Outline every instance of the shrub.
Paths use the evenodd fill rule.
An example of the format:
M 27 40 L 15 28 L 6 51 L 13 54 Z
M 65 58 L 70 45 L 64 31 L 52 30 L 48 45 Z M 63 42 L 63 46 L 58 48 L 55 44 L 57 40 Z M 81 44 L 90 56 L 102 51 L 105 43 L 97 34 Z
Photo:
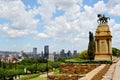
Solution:
M 24 77 L 18 80 L 26 80 L 34 78 L 39 76 L 39 74 L 34 74 L 30 75 L 26 77 Z
M 12 80 L 15 75 L 16 77 L 17 73 L 14 69 L 7 69 L 6 71 L 6 75 L 4 75 L 8 78 L 10 79 L 8 80 Z
M 38 71 L 43 72 L 45 72 L 47 69 L 47 64 L 46 63 L 42 63 L 38 65 Z
M 75 55 L 73 58 L 77 58 L 85 60 L 87 59 L 88 52 L 89 51 L 85 50 L 80 53 Z
M 58 68 L 59 67 L 61 62 L 55 61 L 57 62 L 49 61 L 48 64 L 53 68 Z
M 27 66 L 27 70 L 28 70 L 32 73 L 34 73 L 37 69 L 36 64 L 34 64 L 30 66 Z
M 53 68 L 57 68 L 60 67 L 60 63 L 62 62 L 54 62 L 52 66 Z
M 3 79 L 5 75 L 5 70 L 2 68 L 0 68 L 0 80 L 4 80 Z
M 74 63 L 87 64 L 93 64 L 91 63 L 96 64 L 110 64 L 114 63 L 110 60 L 77 60 L 71 59 L 73 60 L 66 60 L 66 63 Z

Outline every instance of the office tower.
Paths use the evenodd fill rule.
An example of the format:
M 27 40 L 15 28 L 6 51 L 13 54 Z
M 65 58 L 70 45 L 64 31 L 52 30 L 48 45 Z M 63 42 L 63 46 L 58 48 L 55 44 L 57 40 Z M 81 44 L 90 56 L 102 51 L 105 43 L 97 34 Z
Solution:
M 41 53 L 41 58 L 44 58 L 44 54 L 42 50 Z
M 74 50 L 73 53 L 73 55 L 76 55 L 77 54 L 77 50 Z
M 59 53 L 58 55 L 56 52 L 53 53 L 54 57 L 54 61 L 57 61 L 59 57 Z
M 69 50 L 66 55 L 68 59 L 69 58 L 72 57 L 72 54 L 70 50 Z
M 45 46 L 44 47 L 44 58 L 48 59 L 49 57 L 49 46 L 47 45 Z
M 33 48 L 33 53 L 35 59 L 37 56 L 37 48 Z
M 60 57 L 66 58 L 64 57 L 66 57 L 65 50 L 63 48 L 60 52 Z

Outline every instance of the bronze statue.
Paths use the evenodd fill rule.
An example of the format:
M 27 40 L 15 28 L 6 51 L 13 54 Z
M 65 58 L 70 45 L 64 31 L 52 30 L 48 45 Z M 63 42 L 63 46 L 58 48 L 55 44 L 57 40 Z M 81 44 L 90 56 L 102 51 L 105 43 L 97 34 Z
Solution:
M 110 17 L 105 17 L 105 15 L 98 14 L 97 17 L 100 18 L 96 21 L 100 24 L 103 24 L 108 23 L 108 18 L 110 21 Z

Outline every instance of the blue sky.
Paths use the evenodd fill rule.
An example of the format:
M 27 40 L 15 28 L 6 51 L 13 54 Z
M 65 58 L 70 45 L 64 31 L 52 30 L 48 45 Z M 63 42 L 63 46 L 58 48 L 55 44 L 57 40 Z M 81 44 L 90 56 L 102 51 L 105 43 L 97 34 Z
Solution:
M 66 53 L 69 50 L 74 51 L 72 50 L 76 50 L 79 52 L 83 51 L 83 50 L 87 49 L 88 45 L 88 41 L 89 31 L 92 31 L 94 34 L 98 25 L 97 20 L 97 14 L 100 13 L 110 17 L 111 19 L 108 24 L 109 24 L 112 36 L 112 46 L 120 49 L 120 41 L 119 43 L 120 35 L 120 7 L 120 1 L 118 0 L 68 0 L 0 0 L 0 46 L 0 51 L 19 51 L 23 50 L 26 52 L 31 52 L 33 48 L 33 47 L 37 47 L 39 53 L 43 50 L 45 45 L 49 45 L 50 51 L 51 53 L 55 51 L 55 52 L 59 52 L 61 49 L 65 49 Z

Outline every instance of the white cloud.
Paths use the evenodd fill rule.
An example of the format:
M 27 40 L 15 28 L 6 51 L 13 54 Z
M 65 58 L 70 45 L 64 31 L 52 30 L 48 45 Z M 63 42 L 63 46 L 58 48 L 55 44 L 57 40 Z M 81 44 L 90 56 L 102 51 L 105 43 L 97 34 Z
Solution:
M 111 26 L 109 26 L 111 30 L 112 38 L 112 43 L 113 45 L 111 46 L 119 48 L 120 46 L 117 44 L 120 44 L 120 39 L 119 41 L 120 37 L 120 34 L 119 36 L 120 32 L 120 24 L 113 22 L 113 25 Z
M 58 1 L 51 0 L 53 1 L 49 0 L 50 1 L 46 0 L 45 0 L 45 1 L 40 0 L 38 1 L 43 1 L 39 3 L 44 4 L 49 6 L 43 6 L 40 8 L 44 7 L 43 10 L 47 11 L 41 16 L 44 17 L 45 13 L 49 15 L 47 22 L 48 23 L 44 26 L 44 30 L 42 34 L 46 34 L 48 38 L 49 35 L 49 38 L 54 39 L 63 40 L 71 42 L 76 42 L 81 41 L 85 43 L 87 43 L 88 40 L 83 40 L 87 38 L 88 38 L 88 32 L 91 31 L 92 31 L 94 34 L 98 24 L 97 23 L 97 14 L 99 13 L 103 13 L 114 14 L 118 13 L 117 15 L 119 15 L 119 10 L 118 9 L 119 5 L 113 5 L 111 6 L 115 8 L 113 8 L 108 9 L 110 8 L 108 6 L 109 3 L 106 4 L 103 0 L 99 1 L 92 6 L 94 7 L 86 5 L 83 6 L 81 1 L 79 6 L 78 4 L 79 2 L 80 1 L 76 1 L 72 0 L 68 2 L 68 0 L 61 1 L 57 0 Z M 54 11 L 55 13 L 55 8 L 57 5 L 57 8 L 65 11 L 65 13 L 64 14 L 60 16 L 55 18 L 54 20 L 50 19 L 53 15 Z M 109 27 L 113 30 L 111 31 L 114 31 L 112 27 L 112 25 L 113 27 L 116 23 L 114 19 L 111 19 L 109 22 L 109 23 L 111 27 Z M 45 8 L 49 9 L 50 6 L 53 7 L 53 11 L 51 7 L 50 11 L 45 9 Z M 81 11 L 82 7 L 84 10 L 85 11 Z M 116 12 L 113 10 L 117 10 Z M 111 12 L 114 11 L 114 13 Z M 50 14 L 47 13 L 51 12 L 50 13 Z M 47 37 L 42 37 L 45 38 Z M 45 18 L 44 20 L 46 20 Z
M 106 5 L 108 9 L 108 13 L 116 16 L 120 16 L 120 8 L 119 10 L 120 6 L 120 1 L 118 0 L 116 0 L 112 1 L 114 0 L 109 0 L 109 1 Z
M 56 4 L 60 10 L 61 9 L 65 10 L 69 9 L 77 3 L 81 4 L 82 2 L 82 0 L 62 0 L 64 1 L 58 0 L 54 0 L 54 4 Z
M 111 8 L 109 13 L 115 15 L 120 16 L 120 4 L 115 5 L 112 9 Z
M 82 2 L 82 0 L 61 0 L 63 1 L 59 0 L 37 0 L 40 5 L 42 5 L 37 9 L 39 10 L 39 14 L 41 15 L 43 20 L 47 23 L 50 21 L 53 15 L 53 13 L 57 12 L 54 10 L 57 8 L 59 10 L 64 10 L 65 11 L 69 9 L 77 3 L 81 4 Z
M 6 24 L 1 26 L 2 28 L 1 29 L 4 34 L 8 36 L 7 37 L 11 38 L 22 37 L 29 34 L 30 33 L 32 33 L 28 30 L 15 30 L 8 27 L 10 26 Z
M 116 24 L 112 27 L 114 28 L 111 30 L 115 31 L 113 32 L 120 31 L 120 24 Z
M 26 7 L 21 1 L 21 0 L 5 1 L 1 0 L 3 1 L 0 1 L 0 18 L 6 19 L 10 21 L 9 23 L 3 24 L 5 23 L 1 24 L 2 30 L 6 35 L 6 36 L 14 38 L 15 37 L 21 37 L 27 35 L 32 33 L 30 32 L 34 33 L 31 31 L 35 31 L 38 23 L 38 20 L 36 19 L 34 19 L 35 14 L 34 16 L 34 14 L 30 12 L 25 10 L 26 8 Z M 6 25 L 7 24 L 7 30 L 4 29 Z
M 38 33 L 37 36 L 37 38 L 42 38 L 40 39 L 44 38 L 48 38 L 48 35 L 44 33 Z
M 117 4 L 120 4 L 120 1 L 118 0 L 116 0 L 112 1 L 114 0 L 109 0 L 107 4 L 106 3 L 107 7 L 111 8 Z
M 83 4 L 78 5 L 77 3 L 79 3 L 79 1 L 77 2 L 73 2 L 72 0 L 72 5 L 71 6 L 67 5 L 70 7 L 66 9 L 62 9 L 66 11 L 65 12 L 64 15 L 57 17 L 53 20 L 49 21 L 48 24 L 45 25 L 44 27 L 45 27 L 43 32 L 49 36 L 49 38 L 62 40 L 66 40 L 70 41 L 70 39 L 76 40 L 77 38 L 77 36 L 75 35 L 79 34 L 79 36 L 83 37 L 87 37 L 88 33 L 86 32 L 90 32 L 88 30 L 92 29 L 92 30 L 97 26 L 94 26 L 94 23 L 96 23 L 96 16 L 95 18 L 94 14 L 97 15 L 91 10 L 95 10 L 93 8 L 89 6 L 85 6 L 84 9 L 85 7 L 85 12 L 80 12 L 81 6 Z M 60 6 L 63 6 L 64 1 L 62 3 L 62 0 L 59 6 L 58 4 L 58 8 Z M 55 6 L 57 4 L 54 4 L 54 8 Z M 45 3 L 48 4 L 48 2 Z M 71 3 L 67 3 L 70 4 L 71 4 Z M 80 3 L 82 3 L 81 1 Z M 67 4 L 66 2 L 65 4 Z M 84 36 L 83 34 L 84 32 Z M 65 0 L 66 1 L 68 0 Z
M 94 34 L 97 27 L 97 14 L 100 13 L 104 13 L 108 15 L 115 15 L 120 16 L 120 8 L 119 10 L 120 5 L 120 1 L 118 0 L 112 1 L 114 0 L 109 0 L 108 4 L 103 1 L 105 0 L 100 0 L 92 6 L 87 5 L 83 5 L 83 0 L 37 0 L 37 1 L 39 5 L 38 7 L 31 8 L 31 6 L 30 5 L 29 10 L 26 10 L 26 7 L 21 0 L 15 0 L 17 1 L 12 0 L 14 1 L 9 2 L 11 1 L 6 2 L 4 1 L 0 1 L 0 18 L 4 18 L 11 21 L 5 24 L 0 24 L 0 28 L 3 33 L 9 37 L 15 38 L 16 37 L 22 37 L 26 35 L 33 34 L 34 36 L 34 38 L 36 38 L 39 40 L 43 39 L 60 40 L 67 41 L 74 45 L 75 42 L 75 45 L 81 47 L 78 45 L 81 44 L 85 46 L 87 47 L 88 39 L 87 41 L 89 31 L 92 31 Z M 110 28 L 112 32 L 113 38 L 118 40 L 120 37 L 118 34 L 120 33 L 119 30 L 120 27 L 119 23 L 116 22 L 114 18 L 109 21 Z M 37 30 L 37 26 L 40 19 L 41 22 L 42 20 L 44 25 L 39 27 L 42 27 L 43 30 Z M 58 16 L 54 15 L 55 12 L 56 14 L 58 10 L 61 10 L 65 12 L 62 15 Z M 41 17 L 39 20 L 34 18 L 34 17 L 38 15 Z M 54 17 L 54 19 L 51 18 Z M 82 8 L 82 12 L 81 10 Z
M 107 10 L 106 4 L 105 4 L 103 0 L 100 1 L 99 1 L 95 4 L 94 5 L 94 10 L 96 13 L 99 12 L 106 12 Z

